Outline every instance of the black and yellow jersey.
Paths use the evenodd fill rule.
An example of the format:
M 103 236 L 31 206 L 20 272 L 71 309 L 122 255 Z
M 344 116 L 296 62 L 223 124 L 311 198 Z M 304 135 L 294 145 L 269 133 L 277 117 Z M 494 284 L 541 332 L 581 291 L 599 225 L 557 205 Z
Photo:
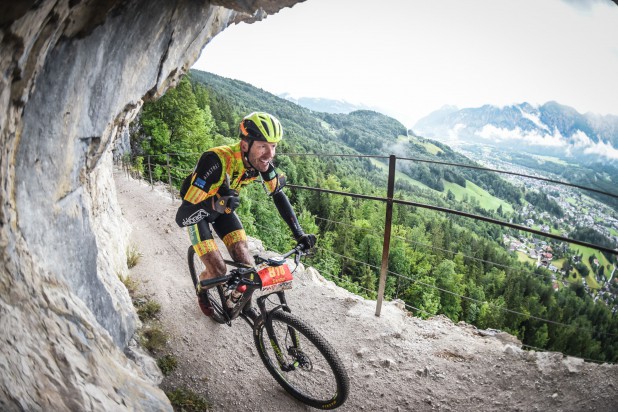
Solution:
M 244 163 L 239 141 L 237 144 L 229 146 L 221 146 L 210 149 L 202 154 L 193 172 L 184 180 L 180 193 L 183 200 L 176 217 L 176 221 L 179 226 L 184 227 L 192 225 L 203 219 L 213 222 L 220 214 L 213 209 L 211 201 L 207 201 L 218 194 L 224 185 L 229 185 L 229 189 L 239 192 L 248 184 L 254 181 L 261 175 L 264 185 L 271 195 L 279 212 L 292 231 L 295 238 L 298 238 L 304 234 L 286 195 L 282 190 L 281 179 L 273 165 L 265 172 L 259 172 L 252 168 L 246 168 Z

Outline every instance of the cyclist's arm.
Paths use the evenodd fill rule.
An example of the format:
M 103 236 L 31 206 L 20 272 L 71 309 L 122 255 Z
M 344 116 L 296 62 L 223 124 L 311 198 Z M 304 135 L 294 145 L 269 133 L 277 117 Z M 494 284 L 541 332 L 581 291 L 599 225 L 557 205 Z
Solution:
M 223 181 L 222 177 L 224 168 L 220 159 L 214 152 L 205 152 L 201 157 L 193 173 L 186 178 L 182 188 L 181 193 L 183 200 L 192 204 L 197 204 L 214 196 L 217 192 Z M 204 202 L 204 209 L 212 211 L 212 207 L 211 202 Z
M 265 186 L 271 193 L 273 200 L 278 211 L 283 219 L 289 227 L 295 239 L 297 240 L 305 234 L 299 222 L 286 194 L 282 191 L 282 187 L 280 184 L 280 179 L 272 164 L 268 171 L 261 173 Z

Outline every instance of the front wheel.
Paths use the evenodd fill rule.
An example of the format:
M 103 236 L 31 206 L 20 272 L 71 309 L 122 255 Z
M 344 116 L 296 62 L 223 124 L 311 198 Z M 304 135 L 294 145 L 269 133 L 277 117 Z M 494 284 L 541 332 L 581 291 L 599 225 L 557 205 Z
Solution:
M 349 389 L 349 380 L 342 362 L 332 346 L 314 329 L 296 316 L 282 310 L 277 310 L 271 313 L 266 321 L 257 325 L 254 331 L 254 340 L 261 358 L 269 372 L 285 390 L 301 402 L 318 409 L 334 409 L 342 405 L 347 400 Z
M 223 287 L 220 285 L 210 288 L 207 293 L 214 312 L 211 317 L 216 322 L 222 324 L 226 323 L 226 319 L 225 310 L 222 297 L 223 297 Z M 188 262 L 190 274 L 195 288 L 196 288 L 199 281 L 199 275 L 205 268 L 204 264 L 194 250 L 193 246 L 189 246 L 188 253 Z

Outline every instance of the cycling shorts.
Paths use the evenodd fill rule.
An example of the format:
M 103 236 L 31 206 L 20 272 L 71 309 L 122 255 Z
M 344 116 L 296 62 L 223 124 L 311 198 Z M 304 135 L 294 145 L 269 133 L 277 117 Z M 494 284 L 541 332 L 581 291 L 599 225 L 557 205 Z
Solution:
M 213 222 L 209 223 L 207 219 L 203 219 L 196 223 L 187 227 L 191 242 L 197 255 L 201 256 L 207 253 L 218 250 L 211 231 L 210 226 L 211 224 L 217 234 L 228 248 L 233 244 L 242 241 L 246 241 L 247 237 L 241 222 L 235 213 L 229 214 L 222 214 L 216 218 Z

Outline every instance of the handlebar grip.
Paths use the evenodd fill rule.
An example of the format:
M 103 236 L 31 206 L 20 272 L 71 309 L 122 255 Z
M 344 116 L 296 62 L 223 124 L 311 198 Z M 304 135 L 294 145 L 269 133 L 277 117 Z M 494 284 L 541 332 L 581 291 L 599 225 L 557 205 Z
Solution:
M 226 276 L 209 279 L 201 280 L 199 281 L 201 287 L 207 287 L 205 288 L 211 287 L 227 282 L 231 277 L 230 275 L 226 275 Z

